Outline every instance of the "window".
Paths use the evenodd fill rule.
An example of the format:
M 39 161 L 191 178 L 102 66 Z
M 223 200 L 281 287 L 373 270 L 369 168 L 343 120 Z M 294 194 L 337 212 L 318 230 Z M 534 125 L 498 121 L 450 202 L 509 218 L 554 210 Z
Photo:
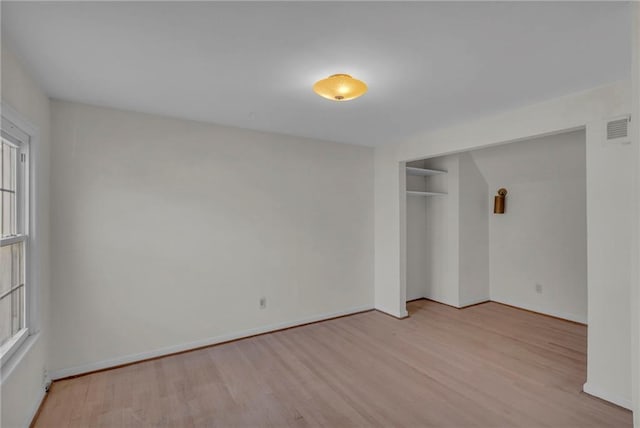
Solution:
M 28 186 L 28 156 L 29 136 L 3 117 L 2 119 L 0 154 L 0 358 L 4 361 L 9 355 L 28 335 L 27 315 L 28 311 L 28 287 L 27 274 L 29 237 Z

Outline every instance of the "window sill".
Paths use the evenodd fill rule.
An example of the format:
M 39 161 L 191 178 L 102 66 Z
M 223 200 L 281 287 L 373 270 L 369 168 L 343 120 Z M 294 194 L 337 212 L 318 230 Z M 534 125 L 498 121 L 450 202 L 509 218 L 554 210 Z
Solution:
M 25 328 L 21 330 L 5 343 L 0 347 L 0 367 L 3 367 L 5 364 L 23 343 L 27 339 L 28 335 L 28 329 Z
M 3 345 L 1 349 L 0 364 L 0 369 L 1 375 L 0 384 L 2 384 L 11 374 L 38 340 L 41 333 L 37 333 L 29 335 L 28 329 L 24 329 L 8 342 Z

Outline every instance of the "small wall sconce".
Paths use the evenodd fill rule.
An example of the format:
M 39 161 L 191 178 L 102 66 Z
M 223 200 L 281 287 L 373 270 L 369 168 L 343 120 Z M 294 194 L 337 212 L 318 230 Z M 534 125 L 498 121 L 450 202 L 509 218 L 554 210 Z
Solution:
M 494 214 L 503 214 L 505 211 L 505 197 L 508 191 L 504 188 L 500 188 L 497 192 L 497 194 L 494 198 Z

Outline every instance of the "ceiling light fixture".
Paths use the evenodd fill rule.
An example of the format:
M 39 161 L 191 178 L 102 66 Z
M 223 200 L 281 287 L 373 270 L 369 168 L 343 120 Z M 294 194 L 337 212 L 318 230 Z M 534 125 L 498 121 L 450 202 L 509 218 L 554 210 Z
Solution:
M 368 88 L 365 83 L 346 74 L 335 74 L 324 79 L 317 81 L 313 87 L 314 92 L 323 97 L 335 101 L 348 101 L 359 97 L 366 93 Z

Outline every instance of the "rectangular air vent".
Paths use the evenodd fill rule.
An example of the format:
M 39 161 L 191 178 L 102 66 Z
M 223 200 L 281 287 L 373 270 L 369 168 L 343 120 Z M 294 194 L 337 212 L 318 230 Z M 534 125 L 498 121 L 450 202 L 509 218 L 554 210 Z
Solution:
M 611 119 L 606 122 L 606 141 L 613 143 L 630 143 L 629 131 L 629 125 L 630 119 L 629 115 L 624 117 Z

